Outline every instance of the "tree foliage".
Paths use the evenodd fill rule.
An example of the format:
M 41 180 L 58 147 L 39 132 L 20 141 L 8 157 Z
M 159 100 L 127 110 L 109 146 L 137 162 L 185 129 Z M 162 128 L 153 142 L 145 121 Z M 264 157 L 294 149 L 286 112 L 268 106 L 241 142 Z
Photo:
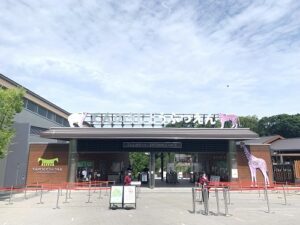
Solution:
M 259 120 L 257 116 L 253 115 L 254 116 L 243 116 L 239 117 L 239 119 L 240 127 L 245 128 L 251 128 L 249 129 L 257 133 L 259 132 L 258 126 Z
M 259 120 L 258 127 L 258 132 L 260 136 L 279 135 L 280 135 L 286 138 L 300 137 L 300 114 L 291 115 L 285 114 L 280 114 L 275 116 L 267 117 L 263 117 L 263 118 Z
M 22 89 L 17 88 L 13 89 L 1 89 L 0 87 L 0 158 L 3 158 L 6 154 L 9 145 L 15 133 L 12 126 L 13 126 L 13 119 L 15 114 L 21 112 L 23 108 L 23 98 L 25 91 Z
M 268 117 L 264 117 L 260 119 L 255 115 L 249 116 L 240 116 L 239 119 L 240 127 L 245 128 L 249 128 L 253 131 L 257 133 L 261 136 L 280 135 L 286 138 L 300 137 L 300 114 L 291 115 L 285 114 L 281 114 Z M 221 127 L 220 121 L 218 119 L 214 125 L 212 125 L 209 123 L 205 125 L 196 124 L 180 122 L 173 124 L 168 124 L 167 127 L 186 128 L 217 128 Z M 225 122 L 225 128 L 231 128 L 231 122 Z
M 132 172 L 133 177 L 137 177 L 138 173 L 142 171 L 146 167 L 148 167 L 149 161 L 149 155 L 147 155 L 143 152 L 130 152 L 129 155 L 130 162 L 132 166 L 133 171 Z

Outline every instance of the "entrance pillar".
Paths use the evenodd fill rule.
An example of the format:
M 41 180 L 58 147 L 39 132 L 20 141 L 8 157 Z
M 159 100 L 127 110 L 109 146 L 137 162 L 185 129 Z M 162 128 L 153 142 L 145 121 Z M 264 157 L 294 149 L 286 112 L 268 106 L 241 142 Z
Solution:
M 154 152 L 150 152 L 149 168 L 150 169 L 149 173 L 150 171 L 149 180 L 149 188 L 153 189 L 155 186 L 155 154 Z
M 163 177 L 164 165 L 164 154 L 162 151 L 160 156 L 161 158 L 161 181 L 165 180 L 164 179 Z
M 228 181 L 234 181 L 238 179 L 238 175 L 237 160 L 237 156 L 236 145 L 234 140 L 229 140 L 228 147 L 227 159 L 228 171 Z
M 73 139 L 69 141 L 69 149 L 68 166 L 68 182 L 74 182 L 76 181 L 77 165 L 78 156 L 77 149 L 77 140 L 75 139 Z

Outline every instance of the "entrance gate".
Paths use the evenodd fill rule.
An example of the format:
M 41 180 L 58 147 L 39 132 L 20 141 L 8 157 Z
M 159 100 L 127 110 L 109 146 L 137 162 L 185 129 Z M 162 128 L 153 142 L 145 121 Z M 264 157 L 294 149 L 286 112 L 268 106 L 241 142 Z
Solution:
M 280 164 L 278 165 L 274 165 L 273 167 L 274 181 L 279 182 L 288 182 L 293 183 L 295 180 L 294 176 L 294 172 L 293 165 L 289 164 Z

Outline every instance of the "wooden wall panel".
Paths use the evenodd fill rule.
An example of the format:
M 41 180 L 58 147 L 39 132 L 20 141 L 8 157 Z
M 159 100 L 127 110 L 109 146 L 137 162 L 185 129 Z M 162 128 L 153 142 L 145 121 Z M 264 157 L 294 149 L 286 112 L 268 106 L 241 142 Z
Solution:
M 54 184 L 57 183 L 61 183 L 67 181 L 68 171 L 68 144 L 30 144 L 27 174 L 27 182 L 26 180 L 27 185 L 35 184 L 40 183 L 38 184 L 50 183 Z M 58 158 L 58 163 L 54 162 L 54 166 L 45 166 L 38 162 L 38 158 L 49 159 Z
M 255 157 L 264 159 L 266 162 L 268 169 L 269 174 L 270 184 L 273 184 L 273 173 L 272 164 L 269 145 L 253 145 L 249 146 L 246 146 Z M 244 182 L 251 182 L 251 177 L 247 159 L 242 149 L 238 146 L 237 147 L 237 158 L 239 181 Z M 257 169 L 256 174 L 257 178 L 257 182 L 261 183 L 265 182 L 264 181 L 263 175 L 259 169 Z

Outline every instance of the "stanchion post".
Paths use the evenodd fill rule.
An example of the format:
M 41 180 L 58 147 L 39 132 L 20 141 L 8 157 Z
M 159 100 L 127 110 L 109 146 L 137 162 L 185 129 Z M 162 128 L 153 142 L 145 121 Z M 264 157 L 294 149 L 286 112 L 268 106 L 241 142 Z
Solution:
M 225 216 L 228 216 L 228 206 L 227 193 L 226 188 L 223 188 L 223 194 L 224 202 L 225 212 Z
M 268 195 L 268 191 L 266 185 L 264 189 L 265 194 L 265 198 L 267 203 L 268 211 L 269 214 L 270 212 L 270 208 Z
M 12 185 L 10 189 L 10 195 L 8 204 L 13 204 L 12 199 L 13 185 Z
M 192 188 L 192 201 L 193 213 L 195 214 L 196 213 L 195 204 L 195 188 Z
M 102 183 L 100 181 L 99 188 L 99 195 L 98 199 L 102 199 L 102 195 L 101 197 L 102 191 Z
M 286 194 L 285 190 L 284 185 L 282 185 L 284 198 L 284 205 L 287 205 L 287 201 Z
M 216 187 L 215 190 L 216 201 L 217 207 L 217 215 L 220 215 L 219 203 L 219 199 L 218 190 Z
M 24 194 L 24 198 L 26 201 L 27 197 L 27 185 L 25 187 Z
M 242 188 L 241 181 L 239 179 L 240 192 L 242 192 Z
M 230 189 L 229 185 L 226 189 L 227 189 L 228 205 L 232 204 L 231 203 L 230 190 Z
M 209 213 L 209 209 L 208 196 L 208 190 L 205 186 L 205 188 L 203 188 L 204 198 L 204 211 L 205 215 L 207 215 L 208 217 Z
M 69 199 L 72 199 L 71 194 L 71 187 L 69 190 Z
M 38 183 L 37 181 L 36 188 L 36 194 L 37 196 L 38 188 Z
M 91 203 L 90 199 L 91 195 L 90 191 L 91 193 L 91 183 L 89 183 L 88 196 L 88 201 L 85 203 Z
M 106 183 L 106 189 L 105 196 L 109 195 L 108 194 L 108 180 Z
M 40 189 L 40 200 L 39 204 L 43 204 L 42 200 L 43 194 L 43 184 Z
M 66 191 L 65 200 L 63 203 L 68 203 L 68 187 L 66 187 Z
M 59 205 L 60 189 L 61 188 L 58 188 L 57 197 L 56 205 L 56 209 L 59 209 L 60 208 Z

